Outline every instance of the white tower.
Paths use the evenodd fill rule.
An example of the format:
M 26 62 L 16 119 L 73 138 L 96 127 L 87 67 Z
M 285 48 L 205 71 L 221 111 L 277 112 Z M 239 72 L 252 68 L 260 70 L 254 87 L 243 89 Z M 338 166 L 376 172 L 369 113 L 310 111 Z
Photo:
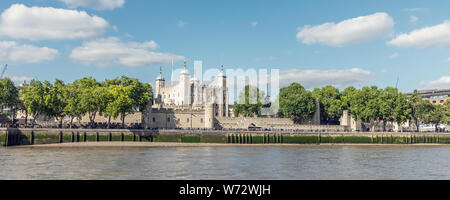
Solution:
M 217 103 L 219 108 L 218 112 L 220 117 L 229 117 L 228 109 L 228 105 L 227 86 L 227 78 L 224 71 L 223 64 L 221 67 L 221 71 L 218 76 L 219 92 L 218 100 Z
M 190 93 L 191 90 L 190 85 L 190 75 L 187 69 L 186 63 L 187 61 L 185 58 L 184 63 L 184 68 L 180 74 L 180 91 L 179 91 L 182 98 L 181 97 L 181 102 L 179 102 L 179 105 L 190 105 L 191 96 Z
M 162 67 L 160 67 L 160 74 L 156 79 L 155 89 L 156 93 L 155 98 L 155 104 L 161 104 L 163 103 L 162 100 L 161 88 L 165 87 L 165 80 L 162 74 Z

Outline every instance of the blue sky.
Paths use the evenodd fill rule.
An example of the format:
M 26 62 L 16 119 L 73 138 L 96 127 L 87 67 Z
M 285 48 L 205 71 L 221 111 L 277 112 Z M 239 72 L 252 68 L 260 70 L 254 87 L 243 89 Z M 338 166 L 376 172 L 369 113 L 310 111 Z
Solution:
M 0 5 L 1 18 L 0 28 L 0 62 L 10 64 L 6 75 L 18 81 L 25 79 L 53 80 L 58 78 L 68 82 L 87 76 L 92 76 L 100 80 L 125 75 L 153 83 L 159 72 L 159 66 L 163 66 L 165 76 L 169 77 L 170 58 L 176 57 L 175 67 L 182 67 L 184 57 L 188 59 L 188 66 L 192 70 L 193 60 L 202 60 L 205 68 L 217 68 L 223 63 L 226 68 L 277 68 L 281 70 L 282 84 L 295 80 L 310 88 L 319 87 L 330 84 L 343 88 L 349 85 L 363 86 L 376 85 L 380 87 L 393 86 L 399 76 L 399 89 L 405 93 L 417 89 L 450 87 L 450 42 L 444 39 L 450 37 L 450 26 L 444 22 L 450 19 L 450 1 L 417 1 L 409 0 L 387 1 L 380 0 L 374 1 L 276 1 L 254 0 L 239 1 L 183 0 L 104 0 L 102 4 L 94 0 L 1 0 Z M 362 22 L 354 20 L 361 16 Z M 59 14 L 52 13 L 54 8 Z M 299 32 L 306 33 L 299 37 Z

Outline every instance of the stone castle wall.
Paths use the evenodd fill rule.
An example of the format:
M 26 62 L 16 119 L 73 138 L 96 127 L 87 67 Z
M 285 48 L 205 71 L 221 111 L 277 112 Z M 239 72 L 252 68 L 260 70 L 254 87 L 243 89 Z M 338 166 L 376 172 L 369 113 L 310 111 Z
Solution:
M 189 129 L 203 129 L 205 126 L 205 113 L 204 109 L 179 109 L 157 108 L 152 108 L 150 112 L 146 115 L 145 124 L 146 128 L 174 129 L 178 128 Z
M 309 125 L 301 124 L 295 124 L 293 120 L 289 118 L 264 118 L 258 117 L 260 118 L 254 117 L 256 118 L 248 117 L 240 117 L 236 118 L 216 118 L 217 122 L 220 128 L 229 129 L 247 129 L 252 126 L 261 127 L 262 129 L 279 130 L 283 130 L 306 131 L 318 131 L 316 130 L 331 131 L 342 132 L 346 131 L 346 126 L 330 125 L 317 125 L 313 124 Z

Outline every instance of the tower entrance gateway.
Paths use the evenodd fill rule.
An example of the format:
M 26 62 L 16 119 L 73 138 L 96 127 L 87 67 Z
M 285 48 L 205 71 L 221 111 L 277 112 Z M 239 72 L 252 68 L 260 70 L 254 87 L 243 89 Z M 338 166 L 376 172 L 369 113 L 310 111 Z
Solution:
M 250 123 L 249 127 L 248 125 L 248 130 L 251 131 L 261 131 L 262 129 L 262 127 L 256 125 L 256 123 Z

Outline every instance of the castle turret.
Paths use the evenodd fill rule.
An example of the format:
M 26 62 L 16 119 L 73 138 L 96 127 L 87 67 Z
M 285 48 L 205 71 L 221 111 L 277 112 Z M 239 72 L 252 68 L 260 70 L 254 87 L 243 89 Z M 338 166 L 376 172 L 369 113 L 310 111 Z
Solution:
M 228 106 L 227 86 L 227 77 L 226 77 L 222 64 L 222 68 L 218 76 L 219 94 L 217 103 L 219 108 L 218 112 L 221 118 L 222 117 L 229 117 Z
M 191 98 L 190 91 L 191 91 L 190 84 L 190 75 L 187 69 L 186 63 L 187 61 L 185 58 L 184 63 L 184 69 L 181 71 L 180 76 L 180 85 L 181 89 L 180 92 L 181 98 L 182 96 L 181 102 L 178 103 L 181 105 L 189 105 L 190 103 Z
M 205 128 L 210 129 L 214 128 L 214 104 L 206 104 L 205 107 L 204 126 Z
M 155 91 L 156 92 L 155 97 L 155 104 L 161 104 L 163 103 L 162 100 L 161 88 L 165 87 L 165 80 L 162 74 L 162 69 L 160 66 L 160 73 L 158 77 L 156 78 Z

